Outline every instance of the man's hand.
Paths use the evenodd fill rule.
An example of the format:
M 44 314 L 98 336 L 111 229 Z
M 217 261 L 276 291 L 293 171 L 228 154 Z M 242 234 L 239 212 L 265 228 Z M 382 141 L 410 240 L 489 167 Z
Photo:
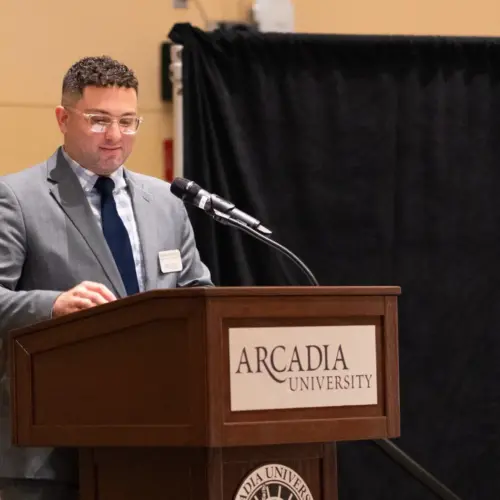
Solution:
M 57 317 L 93 307 L 97 305 L 104 304 L 116 300 L 116 298 L 108 288 L 101 284 L 88 281 L 84 281 L 75 287 L 59 295 L 54 304 L 53 309 L 53 317 Z

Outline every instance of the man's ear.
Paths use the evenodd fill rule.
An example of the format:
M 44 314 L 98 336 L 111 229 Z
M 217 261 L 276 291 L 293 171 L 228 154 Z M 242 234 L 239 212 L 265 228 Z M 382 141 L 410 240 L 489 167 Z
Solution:
M 67 110 L 62 106 L 57 106 L 55 110 L 56 117 L 60 131 L 64 134 L 67 130 L 67 121 L 69 116 Z

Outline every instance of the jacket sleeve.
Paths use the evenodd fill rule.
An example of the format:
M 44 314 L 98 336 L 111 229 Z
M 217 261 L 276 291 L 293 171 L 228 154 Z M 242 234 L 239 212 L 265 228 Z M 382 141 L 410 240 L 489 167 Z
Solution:
M 211 280 L 210 272 L 206 265 L 201 261 L 196 243 L 193 229 L 186 210 L 183 206 L 182 208 L 182 232 L 181 255 L 181 259 L 183 264 L 183 268 L 178 279 L 178 287 L 201 286 L 214 286 Z
M 0 182 L 0 338 L 5 339 L 12 329 L 24 327 L 43 320 L 51 318 L 53 305 L 56 299 L 62 292 L 45 290 L 18 291 L 17 286 L 22 273 L 28 250 L 26 227 L 20 203 L 11 187 L 4 182 Z

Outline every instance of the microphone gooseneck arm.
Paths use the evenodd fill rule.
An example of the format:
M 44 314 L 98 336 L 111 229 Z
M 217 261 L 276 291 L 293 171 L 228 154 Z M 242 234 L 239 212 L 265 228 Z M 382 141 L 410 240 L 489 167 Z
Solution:
M 300 258 L 284 246 L 280 244 L 244 223 L 236 219 L 213 208 L 208 214 L 212 216 L 217 221 L 223 224 L 228 225 L 241 230 L 246 233 L 267 244 L 280 252 L 296 264 L 304 273 L 307 277 L 311 285 L 315 286 L 319 286 L 319 283 L 311 271 Z

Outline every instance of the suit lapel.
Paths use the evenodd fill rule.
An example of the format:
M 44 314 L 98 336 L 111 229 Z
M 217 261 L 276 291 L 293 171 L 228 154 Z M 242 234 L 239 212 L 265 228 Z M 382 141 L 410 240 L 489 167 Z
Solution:
M 48 178 L 52 195 L 80 233 L 102 267 L 105 274 L 114 287 L 119 297 L 126 297 L 126 292 L 120 274 L 101 230 L 92 212 L 83 190 L 76 176 L 59 149 L 47 162 Z
M 145 289 L 150 290 L 155 289 L 157 284 L 158 268 L 158 257 L 157 253 L 158 243 L 158 238 L 157 227 L 152 218 L 152 196 L 145 188 L 141 181 L 131 172 L 125 169 L 125 174 L 133 204 L 134 212 L 138 230 L 144 260 L 145 272 Z

